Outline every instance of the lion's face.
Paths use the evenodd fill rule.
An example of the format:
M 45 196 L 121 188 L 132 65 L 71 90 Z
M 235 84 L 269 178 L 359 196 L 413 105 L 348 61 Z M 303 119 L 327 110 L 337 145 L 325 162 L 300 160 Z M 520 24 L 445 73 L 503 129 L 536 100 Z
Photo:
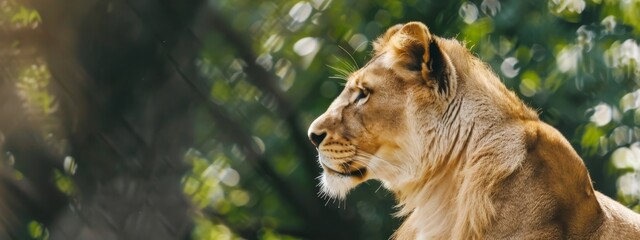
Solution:
M 326 112 L 314 121 L 309 130 L 312 141 L 316 144 L 319 155 L 319 161 L 324 171 L 322 178 L 323 190 L 333 195 L 343 197 L 349 189 L 361 182 L 373 177 L 382 170 L 376 169 L 383 159 L 392 159 L 386 153 L 397 151 L 399 147 L 396 139 L 406 135 L 407 129 L 406 105 L 407 99 L 407 87 L 404 81 L 395 75 L 392 70 L 381 68 L 375 64 L 370 65 L 353 74 L 350 78 L 341 94 L 335 99 Z
M 420 23 L 409 23 L 403 26 L 398 25 L 388 30 L 386 34 L 375 42 L 375 54 L 372 60 L 364 67 L 350 75 L 344 89 L 329 107 L 327 111 L 315 120 L 309 128 L 309 137 L 319 152 L 319 162 L 324 170 L 322 177 L 322 190 L 333 197 L 344 197 L 349 190 L 367 179 L 378 179 L 389 185 L 409 180 L 419 171 L 424 151 L 422 133 L 418 129 L 430 124 L 436 125 L 435 118 L 443 112 L 455 89 L 455 72 L 447 55 L 438 47 L 436 39 L 432 38 L 425 26 Z

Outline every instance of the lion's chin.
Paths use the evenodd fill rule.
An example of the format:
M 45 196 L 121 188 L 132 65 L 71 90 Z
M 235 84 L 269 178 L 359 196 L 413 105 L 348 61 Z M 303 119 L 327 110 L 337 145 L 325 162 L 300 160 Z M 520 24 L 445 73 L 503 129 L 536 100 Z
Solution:
M 354 177 L 344 176 L 326 170 L 322 172 L 321 181 L 321 191 L 326 194 L 330 197 L 335 198 L 344 199 L 349 191 L 355 187 L 364 180 Z
M 333 169 L 330 165 L 323 154 L 319 154 L 319 163 L 323 170 L 321 177 L 320 186 L 321 187 L 320 191 L 328 197 L 333 198 L 344 199 L 350 190 L 357 186 L 359 184 L 367 180 L 369 176 L 368 169 L 363 166 L 357 165 L 352 165 L 351 162 L 346 162 L 341 168 Z

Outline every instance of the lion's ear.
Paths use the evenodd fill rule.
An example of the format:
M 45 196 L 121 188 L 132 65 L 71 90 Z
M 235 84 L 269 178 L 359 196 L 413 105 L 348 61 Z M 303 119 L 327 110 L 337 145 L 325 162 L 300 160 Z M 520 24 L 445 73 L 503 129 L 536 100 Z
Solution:
M 421 71 L 423 78 L 428 81 L 436 81 L 438 86 L 438 91 L 442 94 L 452 96 L 456 89 L 457 77 L 456 70 L 447 54 L 442 49 L 439 45 L 437 40 L 432 39 L 428 46 L 428 53 L 427 61 L 422 63 Z
M 377 46 L 380 50 L 386 47 L 386 50 L 391 52 L 393 58 L 401 61 L 392 61 L 396 64 L 403 64 L 403 67 L 411 71 L 420 71 L 423 79 L 428 84 L 437 84 L 437 88 L 440 93 L 449 95 L 454 91 L 456 74 L 454 67 L 450 60 L 449 56 L 441 49 L 438 42 L 439 40 L 432 36 L 427 27 L 423 24 L 419 22 L 410 22 L 400 27 L 395 26 L 388 30 L 382 39 L 387 39 L 384 45 Z

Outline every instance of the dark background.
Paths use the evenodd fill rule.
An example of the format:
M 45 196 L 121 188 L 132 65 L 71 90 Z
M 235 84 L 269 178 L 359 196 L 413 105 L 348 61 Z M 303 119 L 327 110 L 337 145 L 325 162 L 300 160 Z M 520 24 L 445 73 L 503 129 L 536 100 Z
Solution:
M 0 0 L 0 239 L 387 239 L 400 222 L 390 216 L 394 210 L 393 196 L 373 180 L 361 185 L 342 203 L 318 198 L 316 152 L 305 137 L 308 124 L 323 112 L 342 87 L 343 81 L 333 78 L 364 64 L 370 56 L 372 41 L 392 25 L 412 21 L 423 21 L 434 34 L 463 41 L 475 54 L 489 63 L 505 84 L 539 112 L 542 119 L 562 131 L 585 160 L 597 189 L 640 211 L 640 127 L 640 49 L 640 1 L 586 0 L 517 1 L 490 0 L 465 2 L 426 0 L 391 1 L 321 0 L 301 1 L 279 0 Z

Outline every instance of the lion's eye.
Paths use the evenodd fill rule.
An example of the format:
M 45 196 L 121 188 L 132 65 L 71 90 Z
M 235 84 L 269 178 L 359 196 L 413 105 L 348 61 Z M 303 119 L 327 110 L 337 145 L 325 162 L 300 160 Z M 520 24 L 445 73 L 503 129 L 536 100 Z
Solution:
M 367 89 L 360 89 L 356 98 L 355 101 L 357 103 L 366 99 L 369 95 L 369 93 Z

